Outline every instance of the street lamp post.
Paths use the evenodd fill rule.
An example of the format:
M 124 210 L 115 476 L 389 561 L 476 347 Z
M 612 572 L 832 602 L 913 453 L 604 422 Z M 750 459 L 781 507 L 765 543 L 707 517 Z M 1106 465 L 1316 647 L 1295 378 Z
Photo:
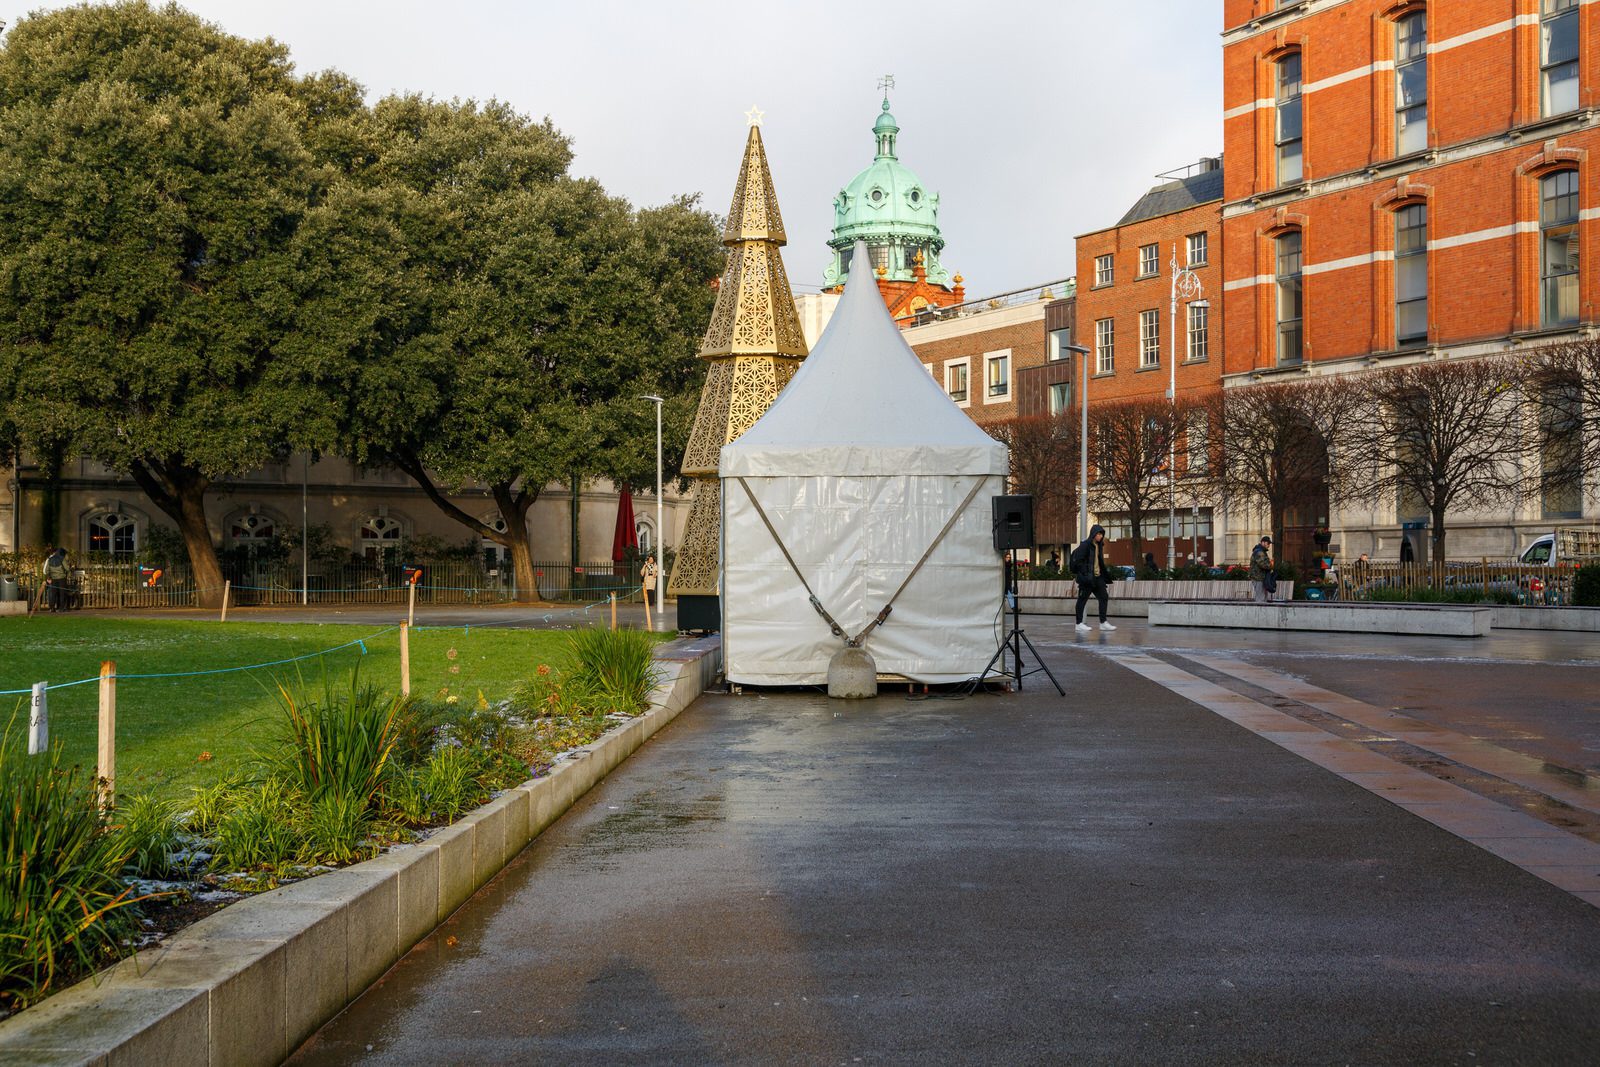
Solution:
M 657 558 L 657 585 L 656 606 L 658 617 L 664 605 L 665 575 L 663 569 L 665 565 L 665 537 L 663 521 L 663 500 L 662 406 L 665 399 L 657 395 L 641 395 L 639 398 L 654 402 L 656 417 L 656 518 L 654 554 Z
M 1173 409 L 1172 424 L 1169 429 L 1169 515 L 1167 565 L 1169 572 L 1175 568 L 1176 523 L 1176 377 L 1178 330 L 1177 312 L 1180 295 L 1185 303 L 1200 307 L 1209 307 L 1208 302 L 1200 299 L 1202 287 L 1199 277 L 1188 267 L 1179 268 L 1174 242 L 1169 266 L 1171 275 L 1169 365 L 1169 387 L 1166 395 Z

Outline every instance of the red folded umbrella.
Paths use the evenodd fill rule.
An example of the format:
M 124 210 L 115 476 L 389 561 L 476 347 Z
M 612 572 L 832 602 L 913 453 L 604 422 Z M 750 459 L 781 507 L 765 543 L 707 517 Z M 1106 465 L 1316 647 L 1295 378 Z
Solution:
M 638 541 L 631 491 L 625 487 L 620 490 L 612 553 L 613 562 L 622 562 L 626 557 L 626 550 L 631 548 L 637 551 Z

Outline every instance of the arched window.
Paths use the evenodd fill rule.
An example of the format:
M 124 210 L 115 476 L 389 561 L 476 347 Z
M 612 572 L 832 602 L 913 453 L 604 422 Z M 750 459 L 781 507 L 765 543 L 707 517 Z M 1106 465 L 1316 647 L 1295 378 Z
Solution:
M 365 521 L 360 530 L 360 544 L 362 556 L 370 560 L 380 560 L 392 553 L 397 553 L 402 543 L 403 537 L 402 525 L 398 520 L 385 516 L 375 516 Z
M 1276 64 L 1276 129 L 1275 136 L 1277 183 L 1282 186 L 1301 182 L 1303 175 L 1302 128 L 1302 102 L 1301 53 L 1295 52 L 1283 56 Z
M 1277 346 L 1278 363 L 1300 363 L 1303 355 L 1302 233 L 1298 230 L 1290 230 L 1274 239 Z
M 1395 212 L 1394 287 L 1396 344 L 1401 346 L 1426 342 L 1428 330 L 1428 236 L 1426 203 L 1405 205 Z
M 128 514 L 120 512 L 102 512 L 90 516 L 86 526 L 88 550 L 92 552 L 101 552 L 120 555 L 132 555 L 137 549 L 137 520 Z
M 1541 325 L 1548 327 L 1574 324 L 1578 319 L 1580 251 L 1578 225 L 1579 216 L 1578 171 L 1568 169 L 1549 174 L 1540 180 L 1540 229 Z
M 256 545 L 272 542 L 276 535 L 275 523 L 271 518 L 259 514 L 242 514 L 229 523 L 229 536 L 235 544 Z
M 1425 11 L 1416 11 L 1400 17 L 1395 24 L 1395 109 L 1396 155 L 1424 150 L 1427 146 L 1427 36 Z
M 655 554 L 654 526 L 651 520 L 641 518 L 636 521 L 636 534 L 639 551 L 642 557 Z
M 480 546 L 486 568 L 495 570 L 509 561 L 511 553 L 509 547 L 487 537 L 480 538 Z M 497 515 L 482 520 L 496 532 L 504 534 L 508 528 L 503 517 Z

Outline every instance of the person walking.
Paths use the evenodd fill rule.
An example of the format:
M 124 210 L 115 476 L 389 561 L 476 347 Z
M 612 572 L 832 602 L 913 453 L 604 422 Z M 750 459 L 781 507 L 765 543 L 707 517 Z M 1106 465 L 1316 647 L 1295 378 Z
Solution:
M 641 570 L 642 583 L 645 597 L 647 604 L 652 607 L 656 606 L 655 594 L 657 586 L 658 569 L 653 555 L 646 558 Z
M 1271 555 L 1272 540 L 1270 535 L 1264 535 L 1252 551 L 1249 567 L 1249 578 L 1251 582 L 1253 598 L 1256 603 L 1267 603 L 1273 598 L 1267 587 L 1267 583 L 1273 576 L 1273 563 Z
M 1085 609 L 1091 594 L 1098 600 L 1100 630 L 1111 631 L 1117 628 L 1107 620 L 1108 597 L 1107 588 L 1109 573 L 1104 560 L 1103 545 L 1105 534 L 1103 526 L 1096 524 L 1091 527 L 1089 535 L 1071 554 L 1069 562 L 1079 588 L 1075 611 L 1077 632 L 1088 632 L 1090 627 L 1084 620 Z
M 45 590 L 45 595 L 48 611 L 52 613 L 65 609 L 66 595 L 66 583 L 68 572 L 65 561 L 66 557 L 66 548 L 58 546 L 45 560 L 41 569 Z

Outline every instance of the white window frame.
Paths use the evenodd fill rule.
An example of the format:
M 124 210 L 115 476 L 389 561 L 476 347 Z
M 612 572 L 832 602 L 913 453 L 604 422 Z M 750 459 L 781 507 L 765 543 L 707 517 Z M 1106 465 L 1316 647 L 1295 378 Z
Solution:
M 1060 383 L 1051 383 L 1047 388 L 1047 411 L 1052 416 L 1057 416 L 1071 408 L 1071 381 Z
M 944 387 L 947 394 L 958 407 L 967 408 L 971 406 L 971 357 L 961 357 L 963 358 L 946 361 L 944 365 Z M 963 372 L 965 383 L 964 397 L 960 399 L 955 398 L 952 386 L 952 375 L 958 368 Z
M 1139 247 L 1139 271 L 1137 277 L 1142 279 L 1155 277 L 1159 275 L 1159 244 L 1152 243 Z
M 1160 312 L 1156 309 L 1140 311 L 1139 321 L 1140 369 L 1160 367 Z
M 1008 348 L 984 353 L 983 359 L 984 377 L 984 404 L 1005 403 L 1012 400 L 1012 371 L 1011 360 L 1012 350 Z M 1002 392 L 994 393 L 991 378 L 993 365 L 1004 362 Z
M 1577 109 L 1581 101 L 1581 85 L 1580 80 L 1582 43 L 1581 0 L 1542 0 L 1540 7 L 1539 47 L 1540 111 L 1541 117 L 1551 117 L 1558 114 L 1566 114 Z M 1577 24 L 1575 34 L 1578 38 L 1578 54 L 1569 59 L 1552 63 L 1549 56 L 1549 46 L 1553 27 L 1558 22 Z M 1555 110 L 1551 100 L 1551 72 L 1571 66 L 1573 72 L 1570 78 L 1561 78 L 1561 85 L 1573 81 L 1572 106 Z
M 1047 362 L 1054 362 L 1060 361 L 1068 358 L 1070 351 L 1067 347 L 1070 343 L 1070 329 L 1062 329 L 1049 331 L 1047 335 Z
M 1186 267 L 1208 266 L 1209 247 L 1208 234 L 1205 230 L 1197 233 L 1188 235 L 1186 239 Z
M 1187 305 L 1187 320 L 1186 363 L 1206 362 L 1209 358 L 1209 305 L 1192 303 Z
M 931 363 L 924 363 L 923 365 L 932 379 L 936 382 L 938 381 L 938 375 L 935 368 L 935 365 Z
M 1114 254 L 1108 253 L 1095 257 L 1095 287 L 1110 286 L 1114 284 Z
M 1095 355 L 1096 359 L 1095 374 L 1111 374 L 1115 372 L 1115 333 L 1114 318 L 1096 319 Z

